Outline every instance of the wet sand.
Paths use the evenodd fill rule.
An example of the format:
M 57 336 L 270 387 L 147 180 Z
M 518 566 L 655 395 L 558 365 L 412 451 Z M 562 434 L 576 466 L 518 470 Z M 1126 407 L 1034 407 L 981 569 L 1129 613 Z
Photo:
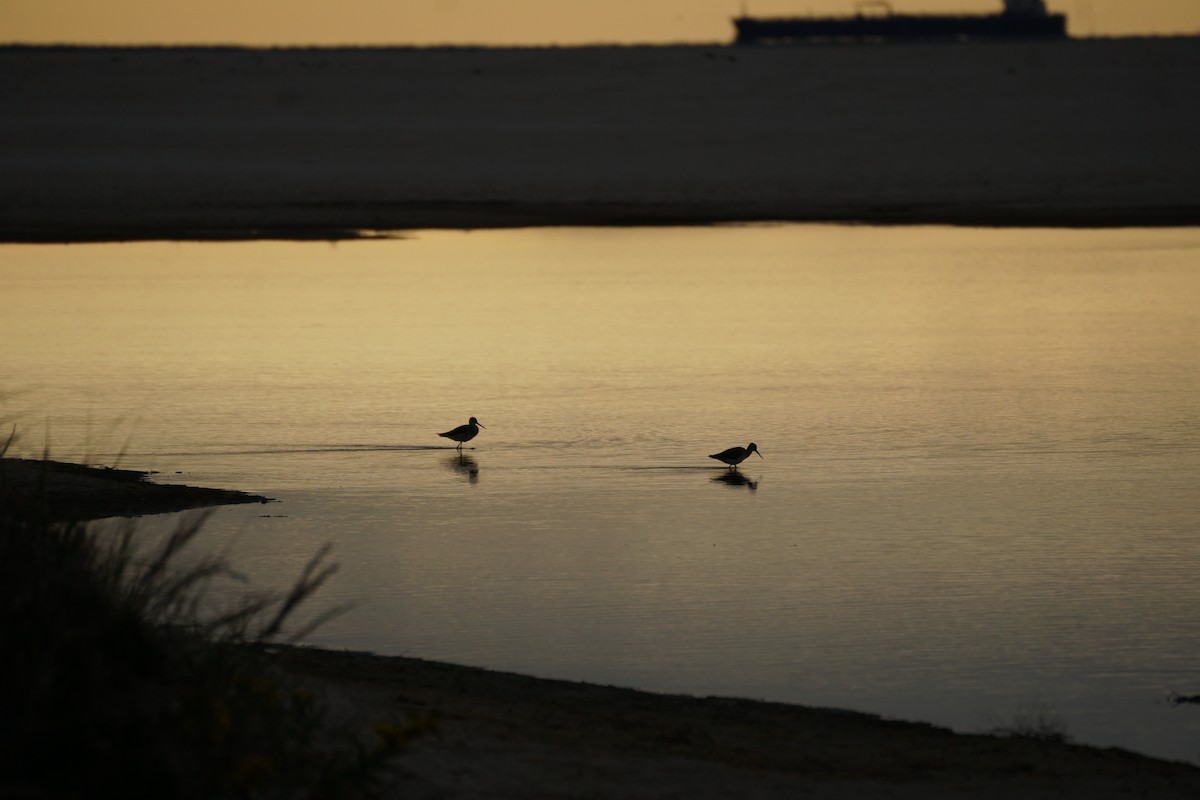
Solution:
M 342 720 L 368 732 L 372 723 L 430 718 L 435 722 L 435 733 L 418 738 L 400 759 L 400 780 L 392 796 L 411 798 L 847 798 L 1054 798 L 1195 797 L 1200 788 L 1200 769 L 1189 765 L 1158 761 L 1120 750 L 1091 748 L 1029 738 L 956 734 L 946 729 L 852 712 L 734 699 L 661 695 L 595 685 L 546 680 L 405 658 L 389 658 L 360 653 L 281 649 L 280 664 L 319 693 Z
M 479 49 L 0 48 L 0 241 L 69 241 L 160 238 L 213 239 L 335 239 L 381 230 L 559 225 L 699 224 L 754 221 L 794 221 L 1081 226 L 1200 224 L 1200 114 L 1193 83 L 1200 70 L 1200 37 L 1002 43 L 787 47 L 712 46 Z

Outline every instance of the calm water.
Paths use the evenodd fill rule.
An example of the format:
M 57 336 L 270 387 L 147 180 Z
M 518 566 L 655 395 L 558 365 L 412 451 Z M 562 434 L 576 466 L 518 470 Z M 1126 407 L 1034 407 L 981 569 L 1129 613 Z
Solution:
M 1200 753 L 1200 709 L 1168 706 L 1169 692 L 1200 693 L 1200 499 L 1200 230 L 1014 231 L 789 227 L 421 233 L 405 240 L 337 244 L 146 244 L 0 248 L 0 358 L 7 388 L 0 416 L 18 422 L 26 451 L 161 471 L 160 479 L 265 492 L 279 504 L 221 509 L 205 529 L 205 546 L 226 547 L 257 586 L 285 586 L 322 542 L 331 542 L 342 569 L 317 604 L 356 600 L 355 609 L 317 632 L 314 643 L 671 692 L 732 695 L 859 709 L 979 731 L 1030 713 L 1049 713 L 1076 739 L 1194 761 Z M 705 454 L 752 440 L 762 448 L 735 483 Z M 486 426 L 461 461 L 435 435 L 475 415 Z

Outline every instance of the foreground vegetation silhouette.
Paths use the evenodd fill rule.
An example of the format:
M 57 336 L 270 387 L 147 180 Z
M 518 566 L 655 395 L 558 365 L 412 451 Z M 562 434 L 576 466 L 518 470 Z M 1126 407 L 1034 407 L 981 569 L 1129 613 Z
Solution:
M 0 715 L 0 795 L 30 797 L 314 798 L 373 797 L 392 783 L 397 753 L 428 724 L 424 721 L 380 721 L 366 733 L 338 728 L 318 700 L 273 665 L 271 645 L 282 641 L 298 609 L 335 571 L 325 546 L 312 557 L 288 593 L 249 592 L 231 608 L 212 613 L 205 594 L 215 579 L 238 577 L 222 558 L 192 556 L 187 550 L 203 527 L 206 512 L 188 517 L 158 543 L 143 543 L 133 520 L 121 525 L 51 522 L 48 510 L 0 487 L 0 616 L 7 687 Z M 286 638 L 298 640 L 340 608 L 302 624 Z M 8 445 L 0 440 L 0 457 Z

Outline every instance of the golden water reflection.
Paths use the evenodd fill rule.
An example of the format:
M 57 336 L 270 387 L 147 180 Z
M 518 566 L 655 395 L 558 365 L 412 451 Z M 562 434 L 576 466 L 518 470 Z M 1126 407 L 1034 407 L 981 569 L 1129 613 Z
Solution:
M 258 582 L 292 574 L 320 542 L 331 540 L 345 567 L 328 600 L 362 602 L 321 634 L 322 643 L 669 691 L 738 694 L 867 710 L 977 729 L 981 712 L 1003 713 L 1036 693 L 1056 697 L 1076 737 L 1188 757 L 1200 732 L 1181 715 L 1156 716 L 1154 698 L 1195 689 L 1197 513 L 1200 443 L 1195 346 L 1200 339 L 1200 230 L 1024 231 L 792 226 L 750 228 L 435 232 L 400 240 L 325 245 L 272 243 L 0 247 L 0 358 L 7 385 L 3 417 L 18 420 L 27 452 L 111 460 L 196 482 L 279 496 L 283 519 L 232 509 L 217 516 L 212 541 L 237 540 L 245 572 Z M 752 440 L 769 455 L 729 473 L 706 454 Z M 460 456 L 436 436 L 473 415 L 487 425 Z

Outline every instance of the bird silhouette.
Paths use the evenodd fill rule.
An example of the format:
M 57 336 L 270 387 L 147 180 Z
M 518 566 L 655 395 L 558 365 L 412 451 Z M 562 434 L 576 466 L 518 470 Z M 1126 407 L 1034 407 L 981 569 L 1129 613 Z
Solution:
M 461 449 L 464 443 L 474 438 L 478 433 L 480 428 L 485 427 L 480 425 L 475 417 L 470 417 L 469 421 L 466 425 L 461 425 L 449 431 L 437 434 L 441 437 L 450 439 L 458 443 L 457 449 Z
M 761 458 L 763 457 L 759 451 L 756 444 L 752 442 L 746 447 L 736 446 L 709 456 L 728 465 L 730 469 L 734 469 L 752 453 L 757 453 Z

